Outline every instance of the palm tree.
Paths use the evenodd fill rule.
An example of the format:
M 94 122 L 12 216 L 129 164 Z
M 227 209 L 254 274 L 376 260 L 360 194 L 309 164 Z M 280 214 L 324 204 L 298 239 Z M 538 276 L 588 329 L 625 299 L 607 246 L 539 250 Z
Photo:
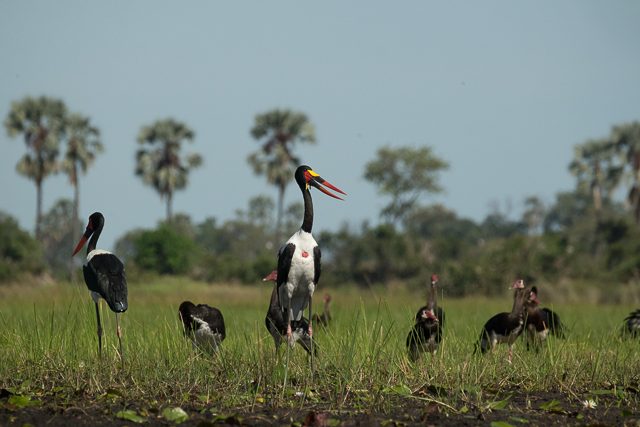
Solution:
M 619 183 L 624 169 L 616 164 L 615 153 L 615 146 L 607 139 L 599 139 L 597 140 L 591 140 L 575 147 L 575 156 L 569 167 L 570 172 L 578 178 L 578 190 L 590 190 L 596 215 L 600 214 L 603 200 L 609 200 L 611 194 L 615 189 Z
M 14 137 L 20 133 L 24 136 L 27 152 L 20 160 L 16 166 L 17 172 L 34 181 L 37 192 L 35 236 L 39 239 L 42 217 L 42 185 L 45 178 L 51 174 L 57 172 L 57 157 L 59 153 L 59 144 L 64 135 L 64 120 L 66 113 L 66 107 L 61 100 L 41 96 L 37 98 L 29 97 L 13 102 L 9 113 L 4 122 L 5 127 L 9 136 Z
M 188 183 L 188 175 L 191 170 L 200 166 L 203 160 L 199 154 L 190 154 L 181 159 L 180 154 L 181 145 L 185 141 L 194 141 L 194 132 L 185 124 L 170 118 L 159 120 L 149 126 L 144 126 L 138 134 L 137 142 L 145 147 L 137 151 L 136 156 L 137 163 L 135 173 L 142 178 L 145 183 L 151 186 L 159 193 L 161 197 L 166 199 L 166 220 L 171 222 L 173 195 L 175 191 L 185 188 Z
M 612 127 L 611 143 L 615 146 L 617 150 L 624 158 L 626 165 L 630 168 L 631 180 L 631 188 L 628 193 L 627 200 L 634 213 L 634 218 L 637 224 L 640 224 L 640 122 L 636 121 L 631 123 Z
M 247 160 L 257 175 L 266 175 L 268 183 L 275 186 L 278 191 L 278 199 L 275 242 L 280 242 L 281 225 L 283 214 L 284 196 L 287 185 L 291 182 L 295 169 L 300 163 L 299 159 L 291 153 L 295 143 L 308 143 L 312 144 L 316 142 L 314 127 L 305 114 L 289 110 L 275 109 L 256 116 L 254 125 L 250 132 L 253 138 L 262 144 L 259 150 L 249 155 Z
M 99 139 L 100 133 L 98 129 L 90 123 L 90 118 L 74 113 L 69 115 L 66 121 L 67 147 L 65 156 L 60 166 L 61 170 L 69 176 L 70 183 L 74 188 L 73 211 L 73 218 L 75 222 L 79 222 L 79 172 L 86 173 L 87 169 L 91 166 L 97 154 L 103 152 L 103 146 Z M 75 234 L 79 233 L 80 227 L 74 227 Z M 74 235 L 74 241 L 80 238 Z

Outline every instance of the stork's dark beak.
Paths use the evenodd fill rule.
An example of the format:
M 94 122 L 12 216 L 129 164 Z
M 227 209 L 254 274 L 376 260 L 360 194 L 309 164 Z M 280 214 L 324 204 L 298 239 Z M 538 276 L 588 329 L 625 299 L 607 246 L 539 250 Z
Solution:
M 311 170 L 307 171 L 308 177 L 308 181 L 309 185 L 313 186 L 325 194 L 329 196 L 340 200 L 344 200 L 344 199 L 332 193 L 323 187 L 323 186 L 327 187 L 344 195 L 346 195 L 346 193 L 340 189 L 330 183 Z
M 84 234 L 76 246 L 71 256 L 75 256 L 83 247 L 93 232 L 93 231 L 88 225 L 84 233 Z

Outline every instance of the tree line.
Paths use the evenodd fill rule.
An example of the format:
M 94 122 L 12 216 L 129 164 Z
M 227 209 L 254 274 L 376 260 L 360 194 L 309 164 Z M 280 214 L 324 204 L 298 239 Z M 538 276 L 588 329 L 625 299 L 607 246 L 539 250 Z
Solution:
M 323 246 L 323 283 L 335 286 L 349 285 L 366 286 L 403 282 L 418 285 L 434 270 L 448 277 L 451 295 L 462 295 L 468 292 L 497 293 L 515 276 L 544 281 L 634 282 L 639 279 L 640 257 L 637 251 L 640 215 L 640 126 L 639 122 L 614 126 L 609 136 L 577 145 L 574 158 L 567 169 L 577 177 L 575 189 L 557 194 L 555 200 L 547 204 L 534 195 L 524 198 L 522 216 L 515 219 L 497 207 L 480 222 L 462 218 L 448 208 L 431 202 L 430 196 L 443 191 L 439 174 L 450 166 L 428 147 L 381 147 L 363 169 L 363 176 L 387 200 L 377 224 L 344 225 L 335 231 L 324 231 L 317 235 Z M 297 144 L 316 143 L 314 126 L 304 113 L 277 109 L 256 115 L 253 127 L 249 131 L 260 147 L 247 158 L 249 167 L 276 188 L 276 200 L 263 194 L 252 198 L 244 209 L 238 209 L 233 218 L 220 222 L 213 216 L 195 224 L 186 213 L 173 214 L 172 193 L 187 187 L 189 171 L 202 165 L 204 159 L 198 154 L 181 155 L 180 146 L 195 139 L 195 133 L 186 125 L 170 118 L 142 127 L 137 137 L 136 174 L 167 201 L 166 217 L 154 228 L 130 230 L 118 239 L 115 250 L 126 262 L 129 276 L 142 280 L 150 274 L 186 275 L 198 280 L 254 283 L 273 268 L 281 236 L 297 230 L 303 212 L 300 202 L 284 207 L 284 193 L 300 160 L 295 154 Z M 74 199 L 58 201 L 47 214 L 37 213 L 36 241 L 18 227 L 16 221 L 3 213 L 0 217 L 1 246 L 0 280 L 13 280 L 19 271 L 64 273 L 69 259 L 58 255 L 73 244 L 74 237 L 69 218 L 77 219 L 78 178 L 103 150 L 98 131 L 86 116 L 67 113 L 63 103 L 45 98 L 27 99 L 14 103 L 4 125 L 10 135 L 22 134 L 29 153 L 18 162 L 17 171 L 35 181 L 40 199 L 42 179 L 52 172 L 65 171 L 74 187 Z M 56 163 L 58 146 L 65 141 L 67 149 L 63 161 Z M 625 201 L 614 200 L 616 192 L 625 192 Z M 40 108 L 39 115 L 27 110 Z M 20 262 L 30 263 L 18 270 Z M 42 103 L 36 108 L 27 104 Z

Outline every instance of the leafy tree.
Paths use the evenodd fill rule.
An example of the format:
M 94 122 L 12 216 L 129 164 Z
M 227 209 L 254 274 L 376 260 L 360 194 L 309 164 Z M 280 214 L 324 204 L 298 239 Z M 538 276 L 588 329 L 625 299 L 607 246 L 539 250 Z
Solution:
M 191 142 L 194 138 L 194 132 L 185 124 L 170 118 L 168 118 L 143 127 L 138 135 L 137 141 L 143 147 L 136 152 L 136 175 L 141 177 L 144 183 L 153 187 L 166 201 L 166 218 L 169 222 L 172 218 L 172 205 L 174 192 L 185 188 L 188 183 L 188 175 L 191 170 L 198 167 L 202 164 L 202 157 L 198 154 L 191 154 L 181 157 L 180 152 L 183 142 L 187 141 Z
M 177 231 L 170 224 L 162 224 L 156 229 L 141 232 L 134 241 L 135 253 L 133 259 L 136 265 L 144 270 L 156 272 L 160 274 L 176 275 L 189 273 L 196 260 L 198 253 L 198 248 L 193 240 Z
M 20 276 L 32 274 L 41 274 L 44 270 L 44 264 L 41 247 L 38 241 L 31 237 L 29 233 L 21 229 L 15 219 L 6 213 L 0 212 L 0 282 L 5 282 L 14 280 L 18 280 Z
M 575 156 L 569 167 L 570 172 L 575 175 L 578 181 L 578 189 L 581 191 L 590 191 L 595 211 L 598 216 L 602 208 L 603 200 L 607 201 L 619 182 L 622 174 L 623 168 L 616 164 L 615 149 L 615 145 L 605 138 L 598 140 L 592 140 L 575 147 Z
M 528 196 L 524 202 L 524 210 L 522 219 L 522 223 L 526 225 L 529 232 L 531 234 L 537 233 L 541 228 L 546 214 L 546 208 L 542 200 L 536 196 Z
M 265 175 L 269 184 L 274 185 L 278 191 L 278 197 L 276 223 L 276 241 L 279 242 L 283 215 L 285 190 L 291 181 L 296 167 L 300 164 L 300 160 L 292 152 L 295 143 L 308 143 L 312 144 L 316 142 L 315 131 L 312 124 L 304 113 L 287 110 L 275 109 L 256 116 L 254 125 L 250 132 L 253 138 L 261 143 L 261 149 L 249 155 L 248 160 L 256 175 Z
M 61 278 L 72 269 L 74 259 L 69 256 L 70 252 L 77 242 L 76 235 L 78 230 L 82 230 L 83 224 L 73 214 L 75 206 L 71 200 L 67 199 L 60 199 L 53 206 L 42 218 L 42 236 L 41 240 L 44 253 L 45 260 L 52 271 Z
M 74 189 L 73 209 L 72 216 L 76 221 L 79 221 L 79 175 L 81 171 L 84 174 L 94 161 L 97 154 L 103 152 L 103 146 L 100 140 L 100 134 L 99 129 L 92 125 L 89 118 L 75 113 L 69 115 L 66 121 L 67 145 L 65 156 L 61 163 L 61 168 L 68 176 L 70 182 Z M 79 238 L 81 227 L 75 227 L 73 236 Z
M 619 152 L 623 155 L 628 170 L 631 177 L 631 186 L 627 196 L 627 200 L 632 209 L 636 224 L 640 224 L 640 122 L 635 121 L 631 123 L 617 126 L 612 129 L 611 141 Z
M 7 133 L 11 137 L 22 135 L 27 148 L 27 152 L 18 163 L 16 167 L 17 172 L 34 181 L 37 193 L 35 235 L 38 240 L 41 235 L 40 229 L 42 214 L 42 187 L 44 179 L 57 171 L 57 159 L 59 152 L 59 144 L 64 134 L 66 107 L 61 100 L 42 96 L 37 98 L 29 97 L 13 102 L 9 113 L 4 122 Z
M 382 211 L 381 216 L 395 222 L 403 218 L 416 206 L 420 196 L 426 193 L 441 193 L 442 189 L 438 182 L 438 172 L 448 168 L 448 163 L 434 155 L 429 147 L 412 148 L 408 147 L 393 148 L 389 147 L 383 147 L 378 150 L 376 159 L 366 163 L 364 177 L 378 187 L 379 194 L 391 196 L 392 200 Z

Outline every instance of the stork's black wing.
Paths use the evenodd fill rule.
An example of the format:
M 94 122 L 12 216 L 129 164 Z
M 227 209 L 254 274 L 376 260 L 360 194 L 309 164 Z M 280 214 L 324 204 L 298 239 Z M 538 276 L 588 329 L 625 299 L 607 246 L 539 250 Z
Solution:
M 321 272 L 321 251 L 318 245 L 314 249 L 314 284 L 318 284 L 320 278 Z
M 292 258 L 295 250 L 295 246 L 293 243 L 289 243 L 281 248 L 279 254 L 278 258 L 277 277 L 277 281 L 278 289 L 283 284 L 287 282 L 291 265 Z
M 128 297 L 127 286 L 124 265 L 115 255 L 108 253 L 102 253 L 92 257 L 88 264 L 83 267 L 84 278 L 88 289 L 101 295 L 107 302 L 112 311 L 119 312 L 127 311 L 128 305 L 127 299 Z

